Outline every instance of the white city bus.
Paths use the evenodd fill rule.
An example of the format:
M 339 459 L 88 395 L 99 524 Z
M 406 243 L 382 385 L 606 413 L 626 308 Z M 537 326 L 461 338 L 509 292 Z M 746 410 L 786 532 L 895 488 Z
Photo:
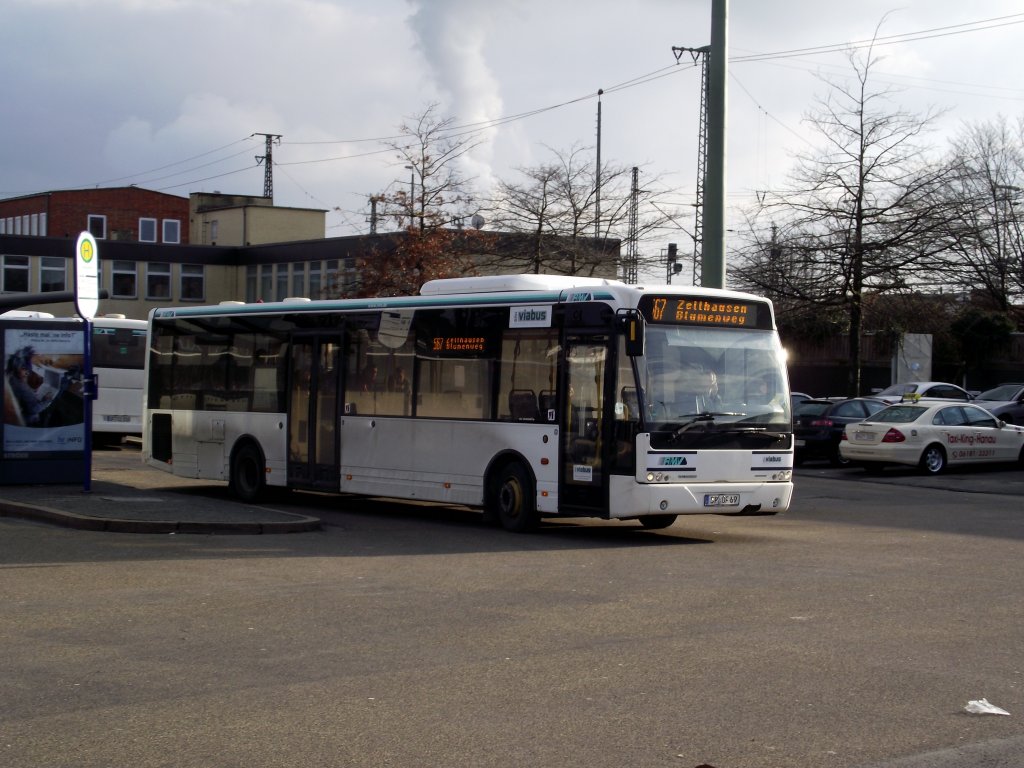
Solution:
M 268 486 L 395 497 L 473 506 L 511 530 L 530 530 L 543 518 L 589 516 L 607 519 L 635 519 L 648 528 L 666 528 L 681 514 L 774 514 L 788 509 L 792 493 L 793 442 L 787 372 L 770 302 L 752 295 L 704 288 L 665 286 L 639 287 L 597 278 L 523 275 L 436 280 L 424 285 L 419 296 L 164 308 L 151 312 L 143 440 L 144 461 L 182 477 L 227 480 L 238 497 L 253 501 Z
M 140 435 L 142 431 L 142 418 L 146 352 L 147 321 L 127 319 L 122 316 L 100 316 L 92 320 L 91 354 L 93 373 L 98 383 L 97 397 L 92 406 L 92 434 L 94 443 L 116 442 L 129 435 Z

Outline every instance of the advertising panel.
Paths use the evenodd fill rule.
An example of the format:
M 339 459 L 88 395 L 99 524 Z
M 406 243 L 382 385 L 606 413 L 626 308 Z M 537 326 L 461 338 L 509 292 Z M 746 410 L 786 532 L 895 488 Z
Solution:
M 48 322 L 23 322 L 0 325 L 4 371 L 2 442 L 4 464 L 10 466 L 10 460 L 56 458 L 72 458 L 72 454 L 83 452 L 85 442 L 85 408 L 81 381 L 84 362 L 84 325 Z

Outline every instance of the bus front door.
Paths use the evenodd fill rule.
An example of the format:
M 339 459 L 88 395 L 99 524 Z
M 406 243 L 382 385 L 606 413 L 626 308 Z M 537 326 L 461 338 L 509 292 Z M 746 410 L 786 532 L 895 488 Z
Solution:
M 607 469 L 603 460 L 605 449 L 605 412 L 606 375 L 609 353 L 608 337 L 569 336 L 565 348 L 565 406 L 562 410 L 561 428 L 562 442 L 561 450 L 560 507 L 581 509 L 591 511 L 603 509 L 607 502 Z
M 288 433 L 288 483 L 290 487 L 329 490 L 337 490 L 340 482 L 338 459 L 339 455 L 338 407 L 341 379 L 341 336 L 336 334 L 326 335 L 294 336 L 290 344 L 289 367 Z

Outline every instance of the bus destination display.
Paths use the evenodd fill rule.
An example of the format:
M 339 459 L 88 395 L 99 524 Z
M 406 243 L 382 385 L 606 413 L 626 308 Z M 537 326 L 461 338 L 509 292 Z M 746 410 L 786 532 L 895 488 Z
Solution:
M 639 305 L 648 322 L 705 326 L 764 328 L 762 317 L 767 317 L 767 312 L 762 315 L 763 303 L 730 299 L 710 299 L 702 297 L 676 296 L 644 296 Z
M 432 343 L 432 351 L 436 353 L 445 352 L 482 352 L 486 351 L 486 339 L 481 336 L 434 336 Z

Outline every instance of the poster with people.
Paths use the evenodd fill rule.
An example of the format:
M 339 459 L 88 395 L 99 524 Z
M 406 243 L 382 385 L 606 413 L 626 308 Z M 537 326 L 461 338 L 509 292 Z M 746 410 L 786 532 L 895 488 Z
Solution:
M 3 328 L 4 394 L 3 449 L 5 458 L 25 458 L 43 453 L 77 451 L 84 450 L 84 404 L 81 381 L 84 362 L 84 333 L 82 329 L 50 327 L 45 322 L 29 327 L 7 327 Z

